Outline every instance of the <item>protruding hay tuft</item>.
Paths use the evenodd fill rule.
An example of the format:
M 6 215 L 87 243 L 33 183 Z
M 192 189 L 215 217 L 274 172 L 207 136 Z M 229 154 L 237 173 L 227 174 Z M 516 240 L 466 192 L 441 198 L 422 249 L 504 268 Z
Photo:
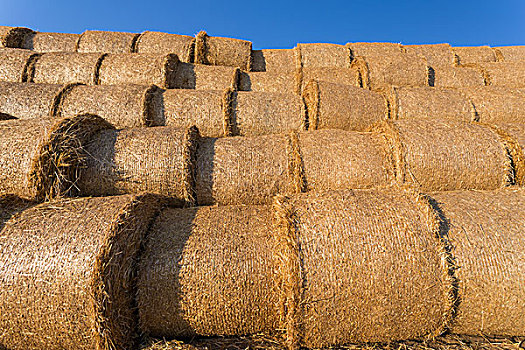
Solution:
M 152 53 L 161 54 L 176 53 L 181 62 L 191 62 L 193 58 L 193 54 L 195 43 L 195 39 L 190 36 L 175 34 L 164 33 L 160 32 L 146 31 L 140 35 L 136 42 L 134 51 L 138 53 Z
M 30 63 L 31 59 L 39 55 L 29 50 L 0 48 L 0 80 L 8 82 L 22 82 L 27 81 L 27 74 L 28 64 Z
M 140 34 L 134 33 L 100 31 L 86 30 L 88 31 L 83 32 L 77 42 L 77 52 L 88 53 L 132 53 L 135 42 Z
M 80 34 L 59 33 L 37 32 L 27 36 L 23 44 L 23 48 L 43 53 L 50 52 L 76 52 L 77 43 L 80 37 Z
M 63 89 L 64 85 L 22 83 L 0 82 L 0 113 L 10 115 L 19 119 L 35 119 L 46 118 L 54 116 L 53 111 L 57 97 Z
M 15 48 L 22 48 L 26 37 L 34 33 L 31 29 L 22 27 L 16 27 L 0 26 L 0 47 Z
M 240 68 L 249 71 L 251 68 L 251 56 L 252 42 L 232 38 L 214 37 L 208 36 L 206 32 L 202 31 L 196 36 L 195 43 L 195 53 L 194 62 L 198 64 L 239 67 Z
M 174 88 L 181 89 L 212 90 L 222 90 L 227 88 L 231 88 L 237 91 L 239 84 L 239 72 L 238 68 L 219 66 L 210 66 L 201 64 L 179 63 L 175 77 Z
M 98 65 L 105 55 L 97 53 L 76 53 L 70 52 L 60 53 L 44 53 L 30 66 L 30 82 L 39 83 L 57 84 L 76 83 L 81 83 L 91 85 L 96 85 L 98 78 Z

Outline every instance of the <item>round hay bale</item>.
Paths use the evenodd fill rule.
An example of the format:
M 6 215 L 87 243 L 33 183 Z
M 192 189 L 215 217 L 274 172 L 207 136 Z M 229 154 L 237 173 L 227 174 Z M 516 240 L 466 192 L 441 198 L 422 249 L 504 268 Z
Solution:
M 194 43 L 195 39 L 193 37 L 184 35 L 149 31 L 144 31 L 139 37 L 136 42 L 135 51 L 139 53 L 154 53 L 161 54 L 176 53 L 181 62 L 191 62 L 193 57 Z
M 479 70 L 486 76 L 487 83 L 486 85 L 500 86 L 510 88 L 525 88 L 525 65 L 521 62 L 496 62 L 492 63 L 484 63 L 476 65 Z
M 293 170 L 290 165 L 290 139 L 285 135 L 265 135 L 256 137 L 246 137 L 208 138 L 201 141 L 197 150 L 196 185 L 197 203 L 201 205 L 218 204 L 259 204 L 268 203 L 274 195 L 281 193 L 286 194 L 296 192 L 293 176 Z
M 96 85 L 98 81 L 98 72 L 100 63 L 104 56 L 103 54 L 93 53 L 82 53 L 66 52 L 60 53 L 45 53 L 40 56 L 30 65 L 28 75 L 30 78 L 28 81 L 36 83 L 61 84 L 72 83 L 81 83 L 91 85 Z
M 164 91 L 162 95 L 163 101 L 163 110 L 165 122 L 167 126 L 179 128 L 185 128 L 194 125 L 198 128 L 202 136 L 211 137 L 222 137 L 227 135 L 229 130 L 225 129 L 222 99 L 224 93 L 220 91 L 200 91 L 176 89 L 170 89 Z
M 293 94 L 289 94 L 254 92 L 235 92 L 232 97 L 232 135 L 252 136 L 277 133 L 283 133 L 292 130 L 305 130 L 305 113 L 302 101 L 300 97 Z
M 0 194 L 0 233 L 3 228 L 5 224 L 11 217 L 28 208 L 32 206 L 34 203 L 26 200 L 14 195 L 8 194 Z
M 511 161 L 507 150 L 496 133 L 489 128 L 473 123 L 462 122 L 453 120 L 420 119 L 410 120 L 388 121 L 376 126 L 375 130 L 383 134 L 385 138 L 399 183 L 407 183 L 424 191 L 439 191 L 468 189 L 473 190 L 494 189 L 506 186 L 513 183 L 513 174 Z
M 105 119 L 117 128 L 125 128 L 145 126 L 153 126 L 164 125 L 163 109 L 161 98 L 162 90 L 154 85 L 147 86 L 128 84 L 125 85 L 95 86 L 76 85 L 72 87 L 63 97 L 57 110 L 58 116 L 67 117 L 71 117 L 82 114 L 95 114 Z
M 64 89 L 64 85 L 52 84 L 15 83 L 8 82 L 0 82 L 0 113 L 10 115 L 19 119 L 36 119 L 52 117 L 57 103 L 60 92 Z
M 10 82 L 23 82 L 28 80 L 28 65 L 39 56 L 37 54 L 29 50 L 6 48 L 0 48 L 0 80 Z
M 407 53 L 412 54 L 416 54 L 424 57 L 427 61 L 430 66 L 452 65 L 457 63 L 457 59 L 455 54 L 452 48 L 449 44 L 444 43 L 442 44 L 435 44 L 413 45 L 405 45 L 403 46 Z
M 460 303 L 458 312 L 450 331 L 454 333 L 490 336 L 523 336 L 525 332 L 525 325 L 523 317 L 525 313 L 525 268 L 523 248 L 525 244 L 525 193 L 522 189 L 510 188 L 496 191 L 462 191 L 437 193 L 433 195 L 448 223 L 448 236 L 454 248 L 452 252 L 456 259 Z
M 17 48 L 21 48 L 25 39 L 25 37 L 34 33 L 31 29 L 22 27 L 18 27 L 0 26 L 0 47 Z
M 47 52 L 76 52 L 77 43 L 80 37 L 80 34 L 59 33 L 37 32 L 27 36 L 26 37 L 22 48 L 44 53 Z
M 240 72 L 237 68 L 221 66 L 211 66 L 199 64 L 183 63 L 179 63 L 175 77 L 174 88 L 181 89 L 212 90 L 222 90 L 227 88 L 238 89 Z
M 429 68 L 426 61 L 423 57 L 416 55 L 404 53 L 397 53 L 397 54 L 378 56 L 369 56 L 363 57 L 363 62 L 362 67 L 363 73 L 363 87 L 374 90 L 391 86 L 391 85 L 400 86 L 429 86 Z
M 94 136 L 84 147 L 88 155 L 83 169 L 76 184 L 82 196 L 102 196 L 146 192 L 161 194 L 170 197 L 174 205 L 185 205 L 194 203 L 194 178 L 195 150 L 199 136 L 198 131 L 195 127 L 184 129 L 177 129 L 166 127 L 155 127 L 151 128 L 142 128 L 118 130 L 103 130 Z
M 525 186 L 525 124 L 521 123 L 517 124 L 507 123 L 500 123 L 497 125 L 490 125 L 497 134 L 501 137 L 503 142 L 508 150 L 510 157 L 511 157 L 514 170 L 515 181 L 518 186 Z
M 321 129 L 327 128 L 331 129 L 354 130 L 362 131 L 367 129 L 371 125 L 388 117 L 388 108 L 386 100 L 381 94 L 353 86 L 339 84 L 335 84 L 319 81 L 310 81 L 303 90 L 302 96 L 306 106 L 308 118 L 308 130 Z
M 305 182 L 305 190 L 321 192 L 331 190 L 381 187 L 394 182 L 394 174 L 392 164 L 389 159 L 381 136 L 371 133 L 363 133 L 338 130 L 315 130 L 317 131 L 302 132 L 298 134 L 298 150 L 303 169 Z
M 353 58 L 358 56 L 363 57 L 372 57 L 395 56 L 405 52 L 402 45 L 398 43 L 392 43 L 384 42 L 380 43 L 374 42 L 359 42 L 355 43 L 347 43 L 346 46 L 351 50 L 351 54 Z
M 239 89 L 241 91 L 249 91 L 258 92 L 275 93 L 300 94 L 302 81 L 302 76 L 300 68 L 295 70 L 278 72 L 271 71 L 265 72 L 243 72 L 240 74 Z
M 77 52 L 88 53 L 129 53 L 133 52 L 135 42 L 140 34 L 136 33 L 102 31 L 88 30 L 81 34 L 77 44 Z
M 138 280 L 138 306 L 142 331 L 149 335 L 163 337 L 181 337 L 253 334 L 277 329 L 276 294 L 272 289 L 274 269 L 273 262 L 273 241 L 271 235 L 272 208 L 265 206 L 226 206 L 179 209 L 167 209 L 162 212 L 151 229 L 139 269 Z
M 496 62 L 497 60 L 496 53 L 491 47 L 487 46 L 477 46 L 475 47 L 453 47 L 452 49 L 458 58 L 458 63 L 462 65 L 467 64 L 485 62 Z
M 437 87 L 460 88 L 467 87 L 484 86 L 486 85 L 485 78 L 479 70 L 471 67 L 446 65 L 433 65 L 430 71 L 430 85 Z
M 501 55 L 504 61 L 508 62 L 509 61 L 525 61 L 525 46 L 506 46 L 502 47 L 495 47 L 494 49 L 498 51 Z
M 174 54 L 144 54 L 131 53 L 127 54 L 110 54 L 104 57 L 99 69 L 99 77 L 98 84 L 103 85 L 133 84 L 146 85 L 154 84 L 160 87 L 169 89 L 176 87 L 175 81 L 177 68 L 179 64 L 178 57 Z
M 355 67 L 351 68 L 344 69 L 338 68 L 303 68 L 301 72 L 302 72 L 302 88 L 311 80 L 325 81 L 325 82 L 348 85 L 359 87 L 362 87 L 362 78 L 359 70 Z
M 296 48 L 292 49 L 272 49 L 252 50 L 252 71 L 261 72 L 273 72 L 292 71 L 299 67 L 297 58 L 298 52 Z
M 428 87 L 393 87 L 385 91 L 385 95 L 388 99 L 391 119 L 418 119 L 422 118 L 441 119 L 452 119 L 466 121 L 473 121 L 477 119 L 474 107 L 468 97 L 458 90 L 448 88 Z
M 218 37 L 209 37 L 206 32 L 202 31 L 196 36 L 195 43 L 195 50 L 194 63 L 212 65 L 237 67 L 249 71 L 251 66 L 251 55 L 252 43 L 248 41 L 230 38 Z
M 326 67 L 339 68 L 350 68 L 352 58 L 351 57 L 351 53 L 348 47 L 342 45 L 319 43 L 311 43 L 307 44 L 297 44 L 297 49 L 299 54 L 300 62 L 299 60 L 300 67 L 307 68 L 322 68 Z
M 439 236 L 439 225 L 436 216 L 425 201 L 415 193 L 399 190 L 348 190 L 294 195 L 291 199 L 277 197 L 274 204 L 276 220 L 274 232 L 277 242 L 277 264 L 280 277 L 277 284 L 281 291 L 281 329 L 285 329 L 288 346 L 292 349 L 303 347 L 319 348 L 359 342 L 390 342 L 398 340 L 413 339 L 440 334 L 448 321 L 453 307 L 448 297 L 452 287 L 449 277 L 449 267 L 446 262 L 445 246 Z
M 462 89 L 462 92 L 469 97 L 473 104 L 477 115 L 480 121 L 484 123 L 525 123 L 525 89 L 515 89 L 493 86 L 487 86 L 478 88 Z
M 135 301 L 135 268 L 148 229 L 161 205 L 159 198 L 149 195 L 94 198 L 58 201 L 39 205 L 21 212 L 6 223 L 1 233 L 2 239 L 0 263 L 3 267 L 0 279 L 0 346 L 13 349 L 133 349 L 139 334 Z

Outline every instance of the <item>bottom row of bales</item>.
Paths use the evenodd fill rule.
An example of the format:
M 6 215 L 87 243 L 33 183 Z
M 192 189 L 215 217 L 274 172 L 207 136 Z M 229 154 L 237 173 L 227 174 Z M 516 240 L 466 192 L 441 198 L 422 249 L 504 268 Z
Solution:
M 164 338 L 240 335 L 284 331 L 289 348 L 330 346 L 358 342 L 386 342 L 410 339 L 427 339 L 448 330 L 454 333 L 517 336 L 525 336 L 525 255 L 518 247 L 525 246 L 525 191 L 511 187 L 494 191 L 453 191 L 425 195 L 403 188 L 392 187 L 376 190 L 349 190 L 275 197 L 273 205 L 183 208 L 165 207 L 165 198 L 148 194 L 62 200 L 37 205 L 11 196 L 0 198 L 0 346 L 9 349 L 134 349 L 142 334 Z

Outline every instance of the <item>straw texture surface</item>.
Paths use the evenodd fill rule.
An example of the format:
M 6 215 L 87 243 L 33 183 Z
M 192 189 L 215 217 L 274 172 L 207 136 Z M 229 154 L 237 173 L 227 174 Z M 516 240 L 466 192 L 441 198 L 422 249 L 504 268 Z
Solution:
M 510 88 L 525 88 L 525 65 L 522 60 L 521 62 L 505 62 L 483 63 L 479 64 L 478 67 L 482 73 L 486 75 L 487 85 L 500 86 Z
M 194 63 L 213 65 L 238 67 L 249 71 L 251 67 L 251 57 L 252 43 L 248 41 L 230 38 L 208 36 L 205 32 L 201 31 L 196 37 L 195 46 L 195 56 Z
M 297 50 L 299 51 L 300 59 L 300 66 L 307 68 L 335 67 L 340 68 L 349 68 L 351 63 L 351 54 L 349 48 L 342 45 L 315 43 L 313 44 L 297 44 Z
M 469 97 L 473 104 L 477 115 L 480 121 L 486 123 L 525 123 L 525 89 L 514 89 L 495 86 L 485 86 L 487 87 L 463 89 L 463 93 Z
M 20 48 L 26 36 L 30 35 L 34 32 L 30 29 L 22 27 L 18 27 L 0 26 L 0 47 Z
M 175 53 L 182 62 L 191 62 L 194 46 L 194 38 L 190 36 L 150 31 L 146 31 L 140 35 L 136 43 L 136 52 L 141 53 L 153 53 L 164 54 Z
M 264 92 L 275 93 L 300 94 L 302 79 L 301 69 L 278 72 L 267 71 L 269 72 L 244 72 L 240 74 L 239 91 L 245 91 Z
M 252 70 L 259 72 L 275 72 L 290 71 L 298 68 L 297 49 L 272 49 L 252 50 Z
M 378 56 L 369 56 L 364 58 L 366 65 L 366 74 L 363 78 L 363 87 L 369 88 L 373 90 L 392 85 L 401 86 L 429 86 L 429 69 L 426 61 L 422 56 L 401 53 L 397 54 Z
M 37 32 L 27 36 L 26 37 L 24 42 L 22 48 L 44 53 L 47 52 L 75 52 L 80 34 L 60 33 L 41 32 Z
M 497 47 L 493 49 L 496 49 L 502 56 L 504 61 L 525 61 L 525 46 L 506 46 L 502 47 Z
M 183 89 L 210 90 L 222 90 L 228 88 L 237 89 L 240 73 L 238 69 L 232 67 L 218 66 L 210 66 L 201 64 L 181 63 L 178 66 L 174 83 L 174 88 Z
M 0 48 L 0 81 L 16 82 L 20 82 L 27 81 L 27 67 L 31 59 L 36 57 L 35 53 L 28 50 L 5 48 Z
M 63 89 L 63 85 L 40 84 L 0 82 L 0 113 L 10 115 L 19 119 L 31 119 L 46 118 L 52 116 L 54 108 L 57 103 L 57 98 L 59 94 Z
M 459 64 L 465 64 L 485 62 L 496 62 L 497 58 L 494 50 L 488 46 L 477 46 L 475 47 L 453 47 L 453 52 L 457 55 Z
M 386 56 L 397 55 L 404 52 L 402 45 L 395 43 L 376 43 L 360 42 L 355 43 L 347 43 L 346 45 L 351 51 L 353 57 L 361 56 L 362 57 Z
M 482 86 L 487 85 L 483 74 L 478 69 L 470 67 L 446 65 L 433 65 L 432 67 L 430 79 L 434 83 L 430 86 L 440 87 L 457 88 Z
M 82 33 L 77 43 L 77 52 L 90 53 L 90 52 L 111 53 L 129 53 L 133 52 L 134 44 L 140 34 L 132 33 L 100 31 L 88 30 Z
M 415 54 L 423 56 L 427 61 L 430 66 L 441 65 L 452 65 L 458 62 L 455 54 L 452 48 L 449 44 L 444 43 L 442 44 L 436 44 L 414 45 L 404 45 L 403 47 L 407 53 L 411 54 Z
M 27 74 L 32 78 L 28 81 L 36 83 L 61 84 L 72 83 L 81 83 L 95 86 L 98 82 L 98 64 L 103 58 L 103 54 L 95 53 L 74 53 L 70 52 L 58 53 L 44 53 L 29 67 L 31 72 Z

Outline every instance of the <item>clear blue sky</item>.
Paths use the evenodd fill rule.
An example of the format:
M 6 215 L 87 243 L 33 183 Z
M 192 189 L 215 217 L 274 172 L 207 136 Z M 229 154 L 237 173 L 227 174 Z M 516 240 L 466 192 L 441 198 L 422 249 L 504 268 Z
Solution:
M 256 48 L 291 48 L 298 42 L 330 42 L 342 44 L 351 41 L 388 41 L 408 44 L 448 42 L 454 45 L 503 45 L 518 44 L 525 45 L 525 0 L 467 0 L 463 1 L 433 0 L 382 1 L 378 0 L 334 1 L 327 0 L 290 2 L 276 0 L 212 1 L 205 0 L 189 1 L 165 1 L 131 0 L 127 1 L 75 0 L 0 0 L 0 24 L 5 25 L 27 26 L 35 30 L 79 33 L 87 29 L 140 32 L 146 30 L 154 30 L 192 35 L 204 28 L 210 35 L 235 37 L 251 40 Z

